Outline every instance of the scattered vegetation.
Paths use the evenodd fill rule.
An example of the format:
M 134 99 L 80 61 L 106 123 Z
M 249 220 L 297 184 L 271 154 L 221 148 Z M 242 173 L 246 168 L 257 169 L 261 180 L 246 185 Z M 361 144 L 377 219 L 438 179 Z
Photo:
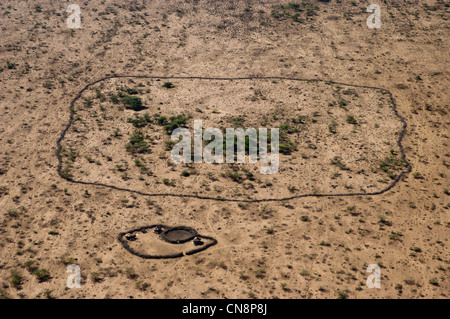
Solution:
M 179 114 L 181 115 L 172 116 L 168 118 L 165 116 L 156 115 L 156 120 L 158 125 L 163 126 L 167 134 L 170 135 L 177 128 L 186 126 L 188 117 L 183 114 Z
M 23 280 L 22 275 L 21 277 L 20 272 L 14 269 L 12 270 L 11 271 L 11 284 L 16 288 L 20 288 L 22 284 Z
M 313 4 L 305 2 L 299 3 L 289 3 L 284 5 L 278 6 L 272 10 L 271 15 L 274 19 L 279 20 L 283 20 L 292 19 L 292 21 L 299 23 L 304 23 L 305 19 L 309 19 L 317 15 L 317 11 L 319 10 L 319 6 L 317 4 Z
M 50 274 L 48 270 L 43 268 L 41 269 L 37 269 L 32 272 L 33 275 L 37 278 L 39 282 L 43 282 L 48 280 L 50 278 Z
M 136 131 L 132 136 L 129 142 L 126 146 L 127 151 L 133 154 L 145 153 L 149 151 L 149 145 L 145 142 L 145 138 L 142 132 L 140 131 Z
M 150 123 L 151 123 L 151 117 L 147 114 L 146 114 L 142 117 L 137 117 L 133 119 L 132 118 L 128 118 L 128 123 L 131 123 L 134 127 L 138 128 L 142 128 L 146 126 Z

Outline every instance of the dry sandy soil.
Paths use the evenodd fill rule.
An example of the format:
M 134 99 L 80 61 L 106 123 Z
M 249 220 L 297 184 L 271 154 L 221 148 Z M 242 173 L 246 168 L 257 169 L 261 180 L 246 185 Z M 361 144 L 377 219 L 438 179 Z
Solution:
M 368 1 L 305 1 L 297 6 L 278 1 L 81 1 L 82 29 L 69 29 L 66 24 L 68 1 L 2 1 L 0 5 L 0 142 L 0 297 L 9 298 L 449 298 L 450 160 L 449 135 L 449 1 L 381 1 L 382 28 L 370 30 L 366 25 Z M 286 127 L 287 140 L 296 147 L 289 154 L 280 154 L 280 173 L 261 177 L 257 165 L 172 165 L 166 146 L 169 137 L 153 116 L 188 114 L 187 127 L 196 119 L 204 119 L 204 127 Z M 117 234 L 134 228 L 159 223 L 172 226 L 185 225 L 217 239 L 218 244 L 198 254 L 170 260 L 144 260 L 127 252 L 117 240 Z M 61 145 L 67 150 L 73 147 L 73 156 L 62 157 L 75 181 L 98 182 L 151 194 L 171 193 L 233 198 L 235 202 L 183 197 L 152 196 L 101 186 L 77 184 L 58 175 L 57 141 L 69 122 L 70 103 L 87 84 L 112 74 L 172 77 L 283 77 L 324 80 L 320 83 L 252 80 L 235 81 L 171 80 L 176 87 L 166 90 L 156 79 L 108 79 L 91 86 L 74 105 L 74 113 L 82 119 L 72 123 Z M 287 197 L 310 193 L 370 193 L 384 189 L 405 166 L 383 168 L 382 161 L 391 165 L 400 151 L 396 141 L 403 125 L 393 111 L 388 94 L 378 90 L 355 88 L 353 93 L 327 81 L 383 88 L 391 92 L 408 127 L 402 142 L 411 169 L 393 188 L 379 195 L 311 197 L 267 202 L 249 202 L 244 200 Z M 126 151 L 126 145 L 136 128 L 126 121 L 138 114 L 110 101 L 119 87 L 136 88 L 143 101 L 152 121 L 144 129 L 151 152 L 137 155 Z M 66 288 L 67 266 L 74 263 L 81 267 L 82 285 L 78 290 Z M 366 287 L 368 264 L 381 266 L 382 284 L 379 290 Z M 354 116 L 358 124 L 348 123 L 348 115 Z M 144 241 L 133 244 L 146 250 Z M 138 158 L 148 170 L 135 164 Z M 343 162 L 332 164 L 337 155 Z
M 62 141 L 63 171 L 65 176 L 81 181 L 105 184 L 142 192 L 160 194 L 173 193 L 225 198 L 239 200 L 281 199 L 296 195 L 315 194 L 373 193 L 385 189 L 396 175 L 390 170 L 401 171 L 403 167 L 397 143 L 403 124 L 393 111 L 393 105 L 387 93 L 371 89 L 352 88 L 315 82 L 309 83 L 287 80 L 235 80 L 231 81 L 175 79 L 171 89 L 164 88 L 160 80 L 137 82 L 131 78 L 105 81 L 86 90 L 74 104 L 74 120 Z M 170 134 L 172 129 L 168 124 L 173 116 L 182 118 L 193 137 L 193 121 L 202 119 L 203 128 L 217 127 L 225 134 L 226 128 L 270 128 L 280 129 L 280 165 L 274 174 L 261 174 L 261 168 L 270 164 L 252 163 L 212 165 L 207 162 L 176 166 L 172 159 L 171 151 L 176 141 L 171 142 Z M 131 97 L 143 99 L 143 105 L 138 110 L 128 109 L 121 100 Z M 143 145 L 130 141 L 137 136 L 142 136 Z M 392 166 L 392 170 L 379 168 L 381 163 Z M 230 186 L 230 179 L 237 183 Z M 188 145 L 194 143 L 192 136 Z

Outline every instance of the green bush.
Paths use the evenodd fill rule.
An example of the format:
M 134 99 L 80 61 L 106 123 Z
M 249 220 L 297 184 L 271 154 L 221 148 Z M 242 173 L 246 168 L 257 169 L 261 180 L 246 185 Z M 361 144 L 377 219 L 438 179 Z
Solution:
M 173 88 L 175 87 L 173 83 L 169 82 L 165 82 L 163 85 L 163 87 L 168 88 L 168 89 Z
M 148 151 L 149 147 L 149 145 L 144 141 L 144 137 L 142 132 L 138 131 L 134 133 L 129 142 L 126 146 L 127 151 L 133 154 L 138 153 L 144 153 Z
M 131 95 L 135 95 L 139 93 L 137 89 L 133 88 L 126 88 L 125 91 L 129 94 Z
M 158 116 L 157 119 L 157 123 L 160 125 L 166 125 L 168 122 L 167 117 L 163 116 Z
M 102 273 L 96 272 L 92 272 L 91 275 L 92 280 L 95 282 L 100 282 L 104 279 L 104 275 Z
M 134 119 L 128 118 L 127 122 L 132 124 L 134 127 L 139 128 L 145 127 L 145 126 L 151 122 L 151 119 L 149 115 L 147 114 L 146 114 L 142 117 L 136 118 Z
M 121 102 L 125 105 L 125 108 L 135 110 L 133 111 L 138 111 L 143 109 L 143 103 L 141 98 L 136 96 L 131 96 L 125 95 L 125 96 L 121 98 Z
M 168 118 L 164 116 L 157 116 L 157 123 L 162 126 L 164 126 L 164 128 L 169 135 L 177 128 L 186 125 L 187 121 L 187 117 L 183 114 L 175 116 L 172 116 Z
M 343 291 L 338 290 L 340 291 L 337 292 L 338 298 L 339 299 L 347 299 L 348 297 L 347 292 Z
M 347 116 L 347 120 L 346 118 L 347 123 L 352 124 L 357 124 L 357 120 L 352 116 L 351 115 Z
M 285 142 L 287 143 L 280 143 L 279 146 L 279 152 L 283 154 L 289 155 L 290 154 L 297 149 L 296 146 L 290 141 Z
M 11 279 L 11 283 L 13 286 L 17 288 L 21 286 L 22 282 L 22 277 L 17 270 L 11 270 L 11 274 L 12 278 Z
M 188 171 L 184 170 L 183 170 L 181 174 L 181 176 L 186 177 L 190 176 L 190 173 Z
M 111 95 L 110 98 L 111 102 L 115 104 L 118 104 L 120 101 L 118 96 L 116 95 Z
M 41 268 L 43 269 L 37 269 L 32 272 L 33 275 L 36 276 L 39 281 L 39 282 L 43 282 L 49 279 L 50 275 L 49 271 L 47 269 Z
M 177 128 L 181 126 L 186 124 L 186 119 L 184 115 L 176 115 L 178 116 L 173 116 L 169 118 L 170 122 L 164 127 L 167 133 L 170 134 Z
M 234 181 L 236 182 L 240 182 L 242 180 L 242 176 L 237 172 L 227 172 L 227 174 L 226 175 Z
M 7 69 L 16 69 L 16 65 L 17 66 L 15 63 L 8 61 L 7 62 Z

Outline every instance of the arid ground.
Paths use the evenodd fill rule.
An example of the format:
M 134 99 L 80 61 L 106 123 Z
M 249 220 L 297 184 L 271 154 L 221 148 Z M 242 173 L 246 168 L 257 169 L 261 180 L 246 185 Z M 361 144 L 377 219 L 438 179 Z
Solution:
M 377 1 L 204 1 L 124 1 L 21 1 L 3 0 L 0 5 L 0 298 L 449 298 L 450 245 L 449 48 L 449 1 L 380 1 L 382 25 L 378 30 L 367 27 L 367 6 Z M 172 121 L 190 129 L 201 118 L 204 128 L 280 128 L 282 145 L 278 174 L 259 175 L 260 164 L 174 164 L 170 157 Z M 126 251 L 116 237 L 122 232 L 151 224 L 192 227 L 202 235 L 214 237 L 218 243 L 203 252 L 175 259 L 143 259 Z M 144 251 L 172 252 L 191 248 L 189 243 L 170 245 L 140 236 L 131 244 Z M 81 29 L 70 29 L 66 24 L 70 2 L 81 7 Z M 367 266 L 375 263 L 381 268 L 381 288 L 367 288 Z M 81 288 L 67 288 L 67 266 L 77 263 L 81 270 Z M 137 111 L 127 108 L 128 97 L 140 97 L 144 108 Z M 310 79 L 316 81 L 294 81 L 280 78 Z M 407 127 L 399 145 L 404 119 Z M 187 79 L 191 76 L 216 80 Z M 394 186 L 383 192 L 400 175 Z M 89 84 L 109 76 L 81 91 Z

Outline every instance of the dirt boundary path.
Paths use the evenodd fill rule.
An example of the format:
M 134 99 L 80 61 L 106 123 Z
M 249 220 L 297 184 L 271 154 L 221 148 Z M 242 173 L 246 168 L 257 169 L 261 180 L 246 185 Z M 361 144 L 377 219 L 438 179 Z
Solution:
M 61 133 L 57 141 L 57 148 L 56 155 L 58 159 L 57 171 L 61 178 L 65 179 L 70 182 L 85 185 L 98 186 L 132 193 L 144 196 L 157 197 L 177 197 L 192 198 L 208 200 L 235 202 L 277 202 L 306 197 L 329 197 L 352 196 L 369 196 L 380 195 L 392 189 L 400 180 L 405 175 L 411 172 L 412 168 L 406 157 L 402 143 L 403 138 L 406 132 L 407 125 L 406 120 L 397 112 L 397 105 L 391 92 L 386 89 L 372 86 L 356 85 L 318 79 L 308 79 L 272 76 L 274 77 L 225 77 L 227 78 L 213 77 L 183 76 L 158 76 L 136 75 L 109 75 L 89 83 L 82 88 L 71 102 L 69 107 L 70 113 L 69 121 Z M 323 82 L 329 84 L 339 85 L 351 87 L 380 90 L 389 94 L 392 105 L 392 110 L 402 123 L 402 129 L 397 140 L 397 144 L 399 147 L 402 159 L 406 165 L 406 169 L 399 173 L 387 187 L 380 191 L 369 193 L 352 193 L 330 194 L 304 194 L 281 198 L 253 199 L 239 199 L 216 197 L 212 197 L 186 194 L 166 193 L 159 194 L 142 192 L 100 183 L 78 181 L 68 177 L 64 177 L 61 172 L 63 159 L 61 153 L 61 143 L 73 122 L 74 116 L 74 105 L 84 92 L 92 86 L 102 81 L 115 78 L 161 79 L 167 80 L 182 79 L 193 79 L 223 81 L 246 80 L 286 80 L 306 82 Z

